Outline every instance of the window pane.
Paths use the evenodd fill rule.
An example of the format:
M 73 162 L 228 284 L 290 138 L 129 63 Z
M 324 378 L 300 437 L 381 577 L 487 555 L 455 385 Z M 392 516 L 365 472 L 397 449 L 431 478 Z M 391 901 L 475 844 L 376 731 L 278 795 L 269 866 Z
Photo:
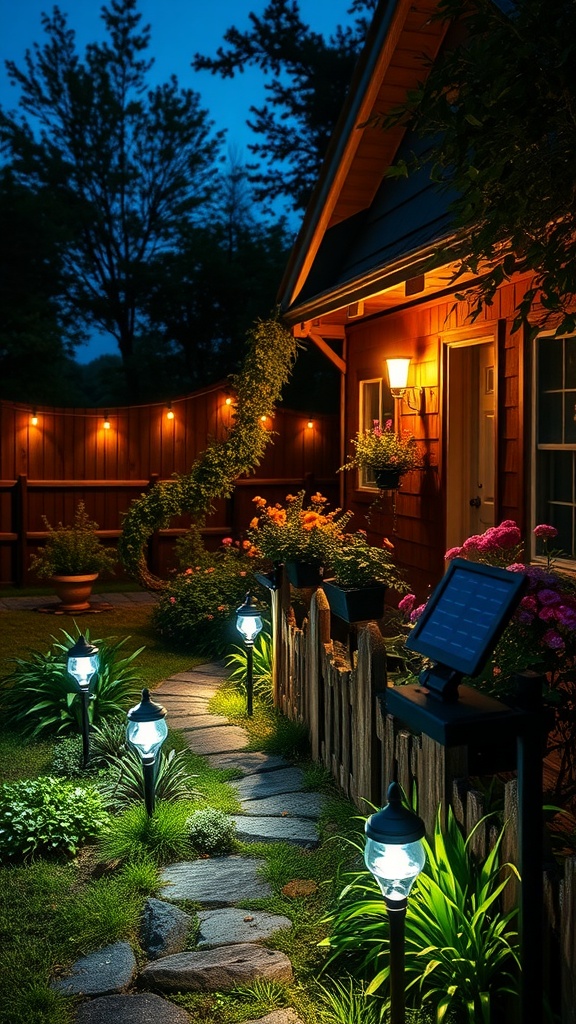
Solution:
M 538 371 L 539 387 L 541 391 L 553 389 L 561 389 L 563 385 L 563 339 L 542 338 L 538 343 Z
M 560 549 L 565 556 L 570 558 L 574 558 L 574 542 L 573 529 L 574 507 L 567 505 L 559 505 L 551 504 L 549 510 L 547 522 L 556 527 L 558 531 L 558 537 L 554 539 L 553 546 L 556 549 Z
M 562 393 L 540 395 L 538 414 L 538 444 L 561 444 L 563 440 L 562 433 Z
M 573 391 L 564 393 L 564 409 L 565 407 L 564 421 L 565 425 L 564 430 L 564 441 L 567 445 L 576 443 L 576 392 Z
M 565 338 L 565 378 L 564 387 L 573 389 L 576 388 L 576 337 Z
M 372 428 L 375 420 L 380 420 L 381 414 L 381 380 L 361 382 L 361 417 L 360 430 L 367 430 Z
M 539 453 L 539 469 L 540 491 L 539 497 L 545 495 L 547 500 L 573 503 L 573 453 L 566 451 L 546 451 Z M 543 509 L 538 505 L 539 522 L 546 521 Z

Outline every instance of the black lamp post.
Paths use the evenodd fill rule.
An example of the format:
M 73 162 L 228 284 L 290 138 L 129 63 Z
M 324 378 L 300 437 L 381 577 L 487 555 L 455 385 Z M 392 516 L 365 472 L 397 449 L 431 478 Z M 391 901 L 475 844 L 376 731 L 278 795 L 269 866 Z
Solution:
M 89 712 L 88 712 L 90 697 L 89 687 L 91 679 L 98 670 L 99 663 L 98 648 L 88 643 L 81 634 L 73 647 L 69 649 L 67 656 L 67 671 L 75 679 L 81 699 L 82 717 L 83 765 L 85 769 L 89 759 Z
M 167 712 L 164 707 L 151 701 L 149 691 L 146 687 L 142 692 L 142 698 L 139 704 L 128 711 L 127 740 L 137 751 L 141 757 L 143 768 L 145 805 L 149 817 L 154 813 L 155 794 L 156 757 L 168 733 L 168 727 L 165 719 Z
M 425 834 L 424 821 L 403 805 L 401 790 L 397 782 L 392 782 L 387 790 L 388 803 L 383 809 L 371 815 L 365 823 L 366 841 L 364 857 L 366 865 L 377 881 L 383 894 L 389 918 L 390 938 L 390 1024 L 405 1024 L 405 989 L 404 974 L 405 920 L 408 896 L 414 882 L 425 863 L 425 851 L 421 841 Z
M 246 679 L 247 701 L 247 716 L 252 718 L 253 710 L 253 648 L 255 639 L 262 629 L 262 621 L 259 610 L 252 603 L 251 595 L 248 591 L 244 602 L 236 611 L 237 618 L 236 623 L 237 628 L 243 637 L 247 652 L 247 670 Z

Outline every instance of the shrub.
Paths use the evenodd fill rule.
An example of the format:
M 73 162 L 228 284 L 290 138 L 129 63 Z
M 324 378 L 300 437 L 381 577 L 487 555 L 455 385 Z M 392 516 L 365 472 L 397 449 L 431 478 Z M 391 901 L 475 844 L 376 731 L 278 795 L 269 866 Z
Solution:
M 98 850 L 101 857 L 107 861 L 121 860 L 130 862 L 141 859 L 145 855 L 155 863 L 161 865 L 173 859 L 179 860 L 190 854 L 190 844 L 187 823 L 190 808 L 181 802 L 174 803 L 157 803 L 153 815 L 149 816 L 143 804 L 131 806 L 124 813 L 110 819 L 106 831 L 102 832 L 98 840 Z
M 33 736 L 51 734 L 81 732 L 81 700 L 74 681 L 67 671 L 66 664 L 67 652 L 78 639 L 79 633 L 74 637 L 62 630 L 64 643 L 53 638 L 53 645 L 47 653 L 31 651 L 28 658 L 14 658 L 15 670 L 0 682 L 0 709 L 10 722 L 19 726 L 25 734 Z M 133 669 L 133 662 L 144 648 L 140 648 L 123 658 L 119 652 L 129 638 L 110 638 L 92 641 L 99 651 L 99 669 L 90 682 L 89 720 L 91 724 L 96 724 L 108 716 L 124 711 L 138 694 L 140 682 Z M 90 640 L 89 631 L 85 631 L 86 640 Z
M 68 576 L 112 573 L 116 560 L 115 552 L 106 548 L 97 536 L 98 524 L 89 518 L 83 501 L 79 501 L 72 525 L 64 526 L 61 522 L 54 528 L 44 515 L 43 520 L 48 533 L 45 545 L 38 555 L 33 555 L 31 559 L 31 569 L 39 578 L 50 578 L 54 576 Z
M 83 775 L 85 770 L 83 764 L 83 744 L 81 735 L 75 735 L 66 737 L 60 740 L 55 744 L 54 751 L 50 766 L 50 771 L 53 775 L 71 778 Z
M 100 795 L 93 786 L 82 786 L 50 776 L 4 784 L 0 790 L 0 855 L 1 859 L 30 858 L 37 855 L 46 856 L 75 855 L 83 842 L 96 838 L 107 822 L 108 817 L 104 809 Z
M 201 562 L 189 567 L 170 581 L 153 611 L 152 620 L 155 627 L 164 638 L 187 650 L 213 657 L 222 656 L 238 636 L 235 627 L 235 611 L 255 584 L 253 572 L 257 567 L 254 550 L 248 541 L 238 546 L 228 539 L 208 560 L 209 564 Z
M 234 848 L 236 828 L 234 821 L 222 811 L 212 808 L 198 809 L 188 818 L 187 825 L 191 844 L 196 853 L 217 854 L 227 854 Z
M 295 495 L 287 495 L 285 507 L 267 504 L 264 498 L 258 496 L 253 499 L 258 512 L 251 522 L 248 535 L 263 557 L 274 564 L 295 560 L 323 566 L 330 564 L 333 551 L 339 547 L 343 529 L 352 517 L 352 512 L 339 509 L 327 512 L 327 499 L 319 493 L 313 494 L 308 505 L 304 506 L 305 490 Z
M 141 803 L 144 799 L 144 780 L 142 762 L 136 751 L 127 747 L 119 763 L 109 762 L 109 773 L 98 785 L 107 808 L 115 812 L 121 810 L 134 803 Z M 188 764 L 188 756 L 186 750 L 176 753 L 173 749 L 167 754 L 162 750 L 156 762 L 155 795 L 157 800 L 167 801 L 190 800 L 195 795 Z

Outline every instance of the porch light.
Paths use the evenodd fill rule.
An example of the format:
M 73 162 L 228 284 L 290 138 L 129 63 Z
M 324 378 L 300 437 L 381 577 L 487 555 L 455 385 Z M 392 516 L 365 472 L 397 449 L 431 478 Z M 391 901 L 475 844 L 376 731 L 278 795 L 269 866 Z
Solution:
M 142 760 L 144 780 L 144 792 L 146 809 L 149 816 L 154 813 L 155 791 L 155 764 L 157 755 L 168 734 L 168 727 L 166 721 L 166 709 L 162 706 L 151 701 L 149 691 L 146 687 L 142 692 L 141 702 L 128 711 L 127 740 L 138 752 Z
M 92 678 L 98 670 L 99 664 L 99 652 L 97 647 L 88 643 L 81 634 L 73 647 L 69 649 L 67 656 L 67 670 L 77 683 L 77 691 L 81 696 L 82 716 L 83 766 L 86 767 L 89 759 L 89 717 L 88 710 L 90 698 L 89 686 Z
M 422 841 L 425 834 L 424 821 L 403 805 L 401 790 L 397 782 L 392 782 L 388 790 L 388 803 L 383 809 L 370 816 L 365 824 L 366 842 L 364 858 L 366 865 L 377 881 L 383 894 L 388 914 L 390 931 L 390 1024 L 405 1024 L 405 989 L 404 972 L 405 940 L 405 920 L 408 896 L 413 884 L 425 865 L 425 853 Z
M 407 391 L 408 372 L 410 363 L 410 358 L 388 358 L 386 361 L 388 373 L 390 390 L 392 395 L 395 399 L 402 399 Z
M 243 638 L 246 647 L 247 655 L 246 689 L 247 693 L 247 716 L 252 718 L 253 708 L 253 648 L 255 639 L 261 631 L 263 624 L 259 611 L 252 603 L 252 597 L 248 591 L 244 603 L 236 610 L 236 626 Z

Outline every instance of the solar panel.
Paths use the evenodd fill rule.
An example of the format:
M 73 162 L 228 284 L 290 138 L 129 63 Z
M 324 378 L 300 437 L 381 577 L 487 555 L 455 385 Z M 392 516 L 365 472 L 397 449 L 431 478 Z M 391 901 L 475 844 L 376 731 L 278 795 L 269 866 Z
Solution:
M 406 642 L 406 646 L 463 676 L 474 676 L 482 669 L 517 605 L 528 582 L 524 574 L 455 558 L 450 564 L 446 574 L 427 602 L 426 606 Z

